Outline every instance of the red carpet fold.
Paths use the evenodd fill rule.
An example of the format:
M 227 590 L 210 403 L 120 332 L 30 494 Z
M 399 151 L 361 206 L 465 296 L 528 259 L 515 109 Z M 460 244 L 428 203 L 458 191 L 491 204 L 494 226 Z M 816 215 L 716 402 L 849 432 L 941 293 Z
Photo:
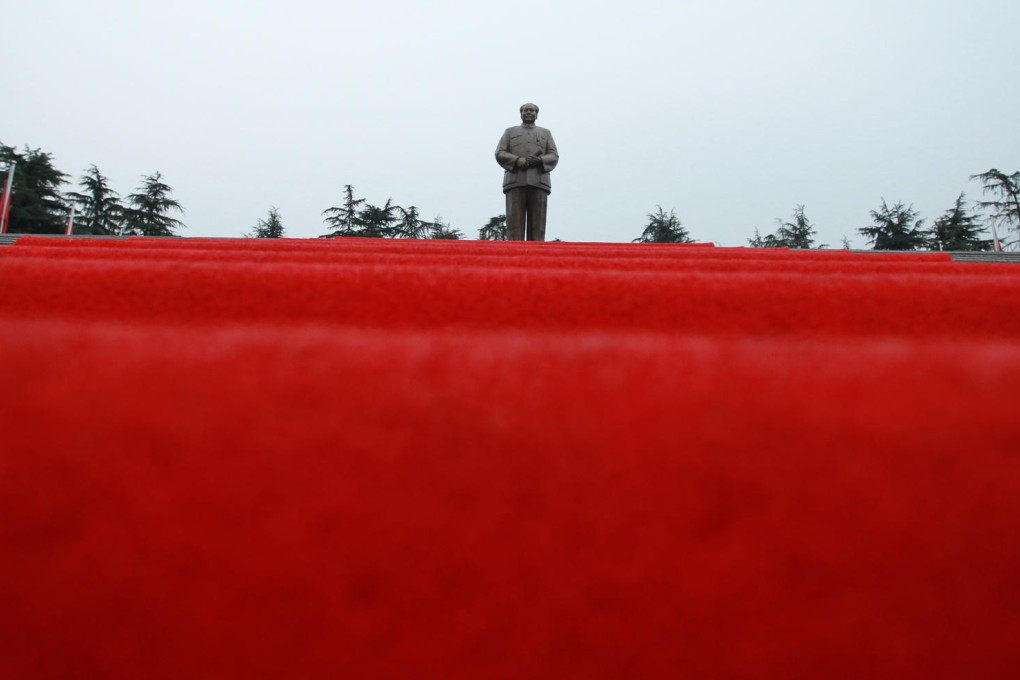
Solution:
M 0 678 L 1016 678 L 1020 664 L 1020 266 L 953 262 L 947 255 L 738 249 L 664 245 L 340 240 L 82 239 L 23 237 L 0 253 Z

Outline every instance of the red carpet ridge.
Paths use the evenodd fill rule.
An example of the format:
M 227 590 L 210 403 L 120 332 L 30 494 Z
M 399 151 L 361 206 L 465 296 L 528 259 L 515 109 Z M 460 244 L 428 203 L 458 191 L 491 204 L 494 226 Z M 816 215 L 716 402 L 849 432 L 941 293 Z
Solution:
M 1014 678 L 1020 671 L 1020 432 L 1016 416 L 1020 366 L 1020 266 L 954 262 L 945 254 L 875 254 L 631 244 L 508 243 L 362 240 L 72 239 L 25 237 L 0 250 L 0 556 L 0 677 L 791 678 Z

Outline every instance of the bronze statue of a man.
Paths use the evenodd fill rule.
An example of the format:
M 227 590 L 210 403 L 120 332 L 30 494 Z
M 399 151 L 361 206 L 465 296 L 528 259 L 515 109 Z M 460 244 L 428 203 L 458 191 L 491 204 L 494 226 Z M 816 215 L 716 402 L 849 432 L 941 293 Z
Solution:
M 535 125 L 539 109 L 535 104 L 525 103 L 520 109 L 522 124 L 507 129 L 501 137 L 495 154 L 498 164 L 505 169 L 503 191 L 506 197 L 507 240 L 545 241 L 547 198 L 551 191 L 550 172 L 556 167 L 558 160 L 557 148 L 549 130 Z

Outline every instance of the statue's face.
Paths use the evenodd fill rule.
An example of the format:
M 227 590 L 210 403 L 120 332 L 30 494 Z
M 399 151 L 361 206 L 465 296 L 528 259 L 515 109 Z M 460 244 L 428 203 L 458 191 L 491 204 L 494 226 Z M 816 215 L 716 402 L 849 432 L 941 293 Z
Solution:
M 537 108 L 531 105 L 525 105 L 521 110 L 521 119 L 526 124 L 533 124 L 537 119 L 538 112 Z

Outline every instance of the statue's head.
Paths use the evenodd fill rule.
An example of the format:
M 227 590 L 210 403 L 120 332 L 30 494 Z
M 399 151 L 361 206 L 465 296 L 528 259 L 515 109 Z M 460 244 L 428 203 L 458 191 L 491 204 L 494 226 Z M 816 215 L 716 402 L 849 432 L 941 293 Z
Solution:
M 520 112 L 523 123 L 534 123 L 537 118 L 539 110 L 538 106 L 532 103 L 525 103 L 520 108 Z

